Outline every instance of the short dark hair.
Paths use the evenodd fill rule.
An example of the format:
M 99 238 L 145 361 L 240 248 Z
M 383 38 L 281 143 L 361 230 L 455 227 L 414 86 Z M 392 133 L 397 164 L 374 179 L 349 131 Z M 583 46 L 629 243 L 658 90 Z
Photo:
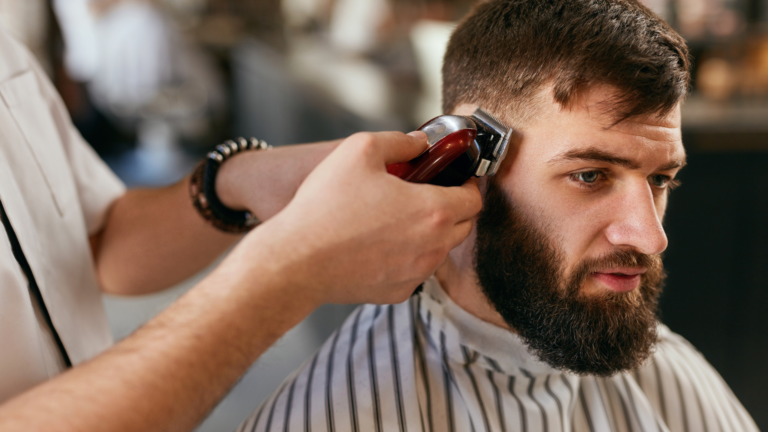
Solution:
M 443 111 L 450 114 L 461 103 L 472 103 L 498 113 L 510 110 L 525 117 L 524 112 L 545 86 L 552 85 L 554 100 L 566 107 L 571 107 L 579 94 L 595 85 L 606 84 L 618 90 L 609 107 L 616 123 L 631 117 L 648 114 L 666 114 L 684 98 L 688 91 L 690 76 L 690 60 L 685 42 L 669 25 L 647 8 L 634 0 L 491 0 L 478 4 L 458 26 L 451 37 L 444 59 L 443 72 Z

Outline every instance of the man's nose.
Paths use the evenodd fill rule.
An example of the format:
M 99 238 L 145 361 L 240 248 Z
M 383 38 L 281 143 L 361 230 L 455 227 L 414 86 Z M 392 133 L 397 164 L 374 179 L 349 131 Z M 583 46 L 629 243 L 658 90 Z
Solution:
M 653 255 L 663 252 L 666 248 L 668 243 L 650 186 L 646 182 L 645 185 L 639 185 L 629 188 L 622 193 L 615 202 L 614 210 L 611 214 L 612 221 L 606 231 L 606 236 L 609 242 L 616 246 L 628 246 L 644 254 Z

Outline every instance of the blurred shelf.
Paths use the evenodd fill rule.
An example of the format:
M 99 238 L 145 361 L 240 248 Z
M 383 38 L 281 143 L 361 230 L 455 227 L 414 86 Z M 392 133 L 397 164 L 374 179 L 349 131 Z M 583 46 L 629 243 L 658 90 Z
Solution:
M 682 124 L 684 129 L 700 131 L 737 132 L 768 132 L 768 100 L 764 99 L 751 101 L 729 102 L 720 103 L 709 101 L 698 95 L 691 95 L 684 104 L 682 110 Z
M 709 152 L 713 151 L 726 152 L 734 151 L 738 152 L 753 151 L 763 152 L 768 150 L 768 100 L 760 99 L 745 101 L 724 102 L 720 103 L 709 101 L 700 96 L 693 94 L 684 104 L 682 110 L 682 127 L 684 143 L 689 150 Z

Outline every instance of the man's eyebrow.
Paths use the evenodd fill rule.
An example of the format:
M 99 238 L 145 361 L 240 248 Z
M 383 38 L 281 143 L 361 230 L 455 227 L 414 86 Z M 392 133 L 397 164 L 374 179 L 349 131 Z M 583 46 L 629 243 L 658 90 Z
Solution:
M 658 168 L 658 171 L 667 171 L 684 167 L 687 163 L 685 156 L 681 159 L 672 161 Z
M 573 161 L 578 160 L 603 162 L 624 167 L 630 169 L 639 169 L 640 165 L 636 162 L 631 160 L 611 153 L 603 150 L 597 149 L 593 148 L 571 150 L 560 154 L 549 160 L 548 163 L 552 164 L 564 161 Z M 671 161 L 657 168 L 657 171 L 667 171 L 680 168 L 686 165 L 686 160 L 684 156 L 682 159 Z
M 547 162 L 551 164 L 564 161 L 573 161 L 578 160 L 604 162 L 625 167 L 629 169 L 638 169 L 641 167 L 636 162 L 602 150 L 594 148 L 588 148 L 584 149 L 575 149 L 559 154 Z

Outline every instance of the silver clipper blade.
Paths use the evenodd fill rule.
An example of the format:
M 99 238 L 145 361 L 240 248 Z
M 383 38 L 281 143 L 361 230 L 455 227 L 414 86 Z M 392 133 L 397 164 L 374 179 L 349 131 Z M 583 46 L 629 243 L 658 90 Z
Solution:
M 478 177 L 486 175 L 491 176 L 496 174 L 501 163 L 507 155 L 508 149 L 509 139 L 512 133 L 512 129 L 504 125 L 498 120 L 479 108 L 472 114 L 472 119 L 477 122 L 482 129 L 486 129 L 491 136 L 485 145 L 474 175 Z

